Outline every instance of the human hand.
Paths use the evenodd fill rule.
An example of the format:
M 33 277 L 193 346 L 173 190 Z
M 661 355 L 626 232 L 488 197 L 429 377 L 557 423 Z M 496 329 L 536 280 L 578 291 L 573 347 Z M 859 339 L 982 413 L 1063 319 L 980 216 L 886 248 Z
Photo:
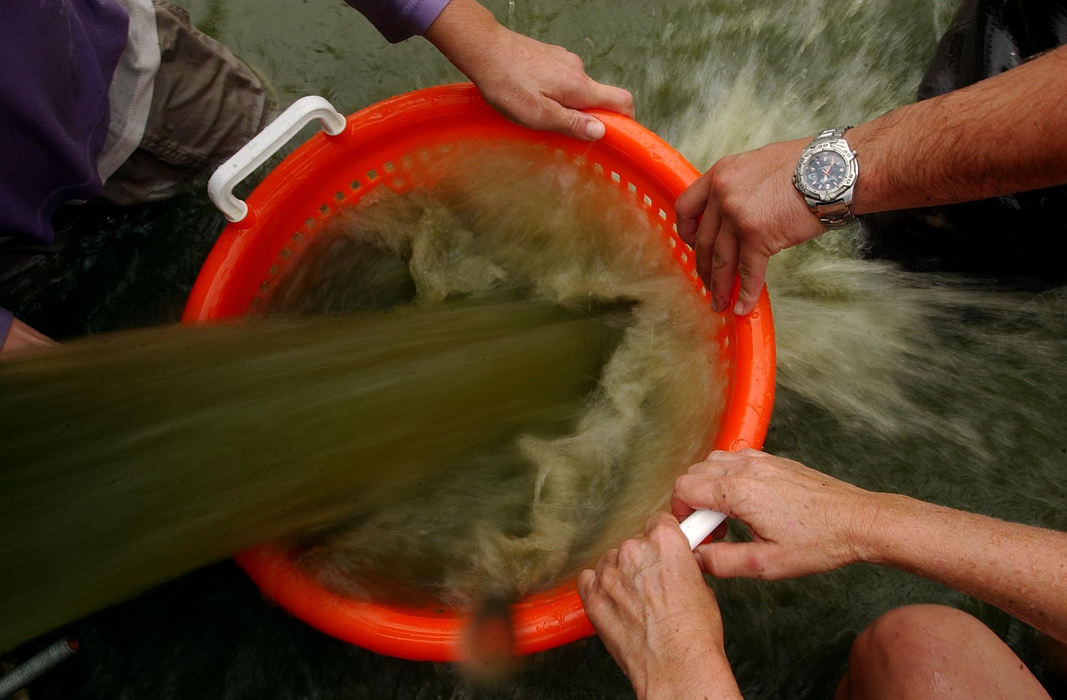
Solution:
M 0 357 L 6 359 L 34 352 L 57 345 L 55 341 L 15 318 L 13 320 L 6 338 L 0 348 Z
M 864 559 L 863 547 L 879 513 L 881 494 L 869 492 L 806 467 L 799 463 L 751 449 L 738 452 L 714 451 L 705 462 L 691 466 L 688 472 L 677 479 L 672 497 L 672 511 L 681 519 L 697 508 L 710 508 L 743 521 L 752 531 L 753 542 L 717 542 L 699 546 L 696 551 L 704 571 L 718 578 L 742 577 L 764 579 L 788 578 L 824 572 Z
M 796 163 L 808 139 L 769 144 L 759 149 L 722 158 L 687 188 L 676 201 L 678 231 L 680 238 L 694 249 L 697 272 L 711 292 L 713 308 L 718 312 L 727 308 L 736 275 L 740 275 L 741 285 L 734 312 L 739 315 L 748 314 L 754 309 L 765 281 L 765 273 L 769 257 L 783 249 L 807 241 L 826 230 L 811 213 L 791 182 Z
M 585 73 L 581 58 L 561 47 L 544 43 L 506 29 L 495 41 L 496 50 L 486 51 L 489 62 L 470 75 L 487 101 L 508 118 L 526 127 L 554 131 L 583 140 L 597 140 L 605 134 L 605 127 L 598 119 L 579 110 L 590 108 L 601 108 L 621 113 L 632 118 L 634 114 L 633 99 L 628 90 L 596 82 Z
M 452 0 L 424 35 L 455 65 L 471 79 L 488 102 L 505 116 L 518 124 L 534 129 L 550 130 L 584 140 L 598 140 L 605 132 L 603 122 L 579 110 L 598 108 L 618 112 L 632 118 L 634 114 L 633 97 L 627 90 L 598 83 L 586 75 L 581 58 L 561 47 L 544 43 L 505 28 L 474 0 Z
M 594 569 L 582 570 L 577 579 L 578 591 L 590 619 L 608 650 L 630 680 L 639 697 L 740 697 L 725 655 L 721 615 L 714 594 L 704 581 L 700 570 L 676 519 L 661 511 L 650 518 L 643 534 L 625 541 L 602 557 Z

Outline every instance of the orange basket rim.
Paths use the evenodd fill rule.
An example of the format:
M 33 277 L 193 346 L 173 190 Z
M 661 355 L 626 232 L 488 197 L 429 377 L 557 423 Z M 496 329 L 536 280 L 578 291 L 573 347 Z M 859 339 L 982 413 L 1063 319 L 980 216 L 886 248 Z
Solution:
M 309 162 L 329 151 L 331 143 L 383 133 L 392 119 L 406 129 L 432 127 L 443 113 L 471 121 L 473 135 L 482 135 L 477 124 L 490 124 L 511 139 L 552 145 L 576 153 L 592 153 L 594 148 L 620 153 L 671 196 L 669 204 L 700 174 L 687 160 L 654 133 L 622 114 L 590 109 L 606 126 L 606 134 L 594 144 L 515 126 L 491 109 L 470 83 L 424 88 L 385 100 L 349 115 L 345 132 L 331 138 L 319 132 L 274 168 L 248 198 L 250 213 L 246 220 L 226 227 L 201 270 L 185 308 L 183 322 L 199 322 L 230 314 L 217 305 L 232 280 L 235 261 L 249 250 L 257 226 L 270 218 L 270 188 L 284 189 L 293 177 L 306 176 Z M 462 638 L 467 612 L 443 607 L 410 608 L 348 598 L 331 592 L 298 567 L 284 548 L 269 543 L 238 554 L 235 560 L 268 596 L 299 619 L 332 636 L 382 654 L 414 660 L 455 661 L 463 659 Z M 765 288 L 753 313 L 737 318 L 728 310 L 722 314 L 732 350 L 733 367 L 727 399 L 715 444 L 715 449 L 761 448 L 769 423 L 774 394 L 775 355 L 774 330 L 769 299 Z M 513 606 L 516 648 L 519 655 L 532 654 L 594 634 L 572 580 L 544 592 L 527 596 Z M 676 257 L 694 280 L 694 290 L 707 299 L 707 292 L 696 277 L 690 252 Z M 689 248 L 672 234 L 680 252 Z

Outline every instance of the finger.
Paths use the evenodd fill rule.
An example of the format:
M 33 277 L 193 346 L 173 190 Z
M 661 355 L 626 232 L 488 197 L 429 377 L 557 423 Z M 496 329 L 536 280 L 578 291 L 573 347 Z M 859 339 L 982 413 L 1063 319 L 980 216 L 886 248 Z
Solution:
M 735 543 L 717 542 L 710 544 L 703 544 L 698 547 L 702 569 L 716 578 L 748 578 L 770 580 L 775 580 L 782 577 L 777 567 L 772 566 L 767 555 L 774 546 L 763 543 L 747 542 Z
M 671 496 L 671 511 L 680 522 L 697 508 L 712 506 L 695 502 L 696 484 L 705 486 L 716 479 L 720 479 L 745 468 L 752 457 L 767 456 L 762 452 L 748 447 L 740 451 L 713 450 L 705 461 L 691 465 L 685 474 L 677 478 Z M 712 508 L 721 512 L 728 512 L 719 507 Z
M 690 475 L 708 475 L 720 478 L 739 471 L 747 466 L 747 462 L 761 453 L 751 454 L 746 451 L 730 451 L 716 450 L 709 454 L 708 458 L 704 461 L 690 465 L 685 474 Z
M 670 512 L 681 522 L 698 508 L 708 507 L 694 500 L 692 479 L 707 480 L 720 477 L 726 471 L 714 464 L 700 463 L 691 466 L 686 474 L 677 477 L 670 497 Z
M 646 536 L 652 532 L 656 528 L 665 525 L 672 525 L 676 527 L 678 525 L 678 521 L 672 514 L 665 511 L 657 511 L 650 516 L 646 521 L 644 531 Z
M 676 501 L 680 504 L 692 509 L 708 509 L 722 513 L 730 517 L 736 517 L 731 502 L 731 498 L 734 488 L 725 474 L 721 476 L 712 474 L 687 474 L 681 476 L 676 480 L 672 494 L 672 503 Z
M 589 78 L 588 87 L 577 100 L 567 102 L 564 106 L 584 109 L 597 108 L 619 113 L 632 119 L 635 115 L 633 95 L 627 90 L 619 87 L 603 84 Z
M 585 605 L 589 597 L 593 593 L 595 586 L 597 577 L 596 572 L 591 569 L 585 569 L 579 572 L 576 582 L 577 590 L 580 598 Z
M 735 315 L 747 315 L 755 308 L 765 283 L 765 277 L 768 260 L 767 256 L 754 250 L 751 246 L 745 246 L 741 249 L 738 269 L 741 285 L 737 301 L 734 308 Z
M 721 230 L 721 222 L 717 208 L 710 200 L 697 229 L 694 250 L 697 273 L 706 286 L 711 289 L 712 274 L 714 253 Z M 713 307 L 716 307 L 716 311 L 721 311 L 726 305 L 716 306 L 716 301 L 713 296 Z
M 602 137 L 606 131 L 604 124 L 594 116 L 577 110 L 565 107 L 550 97 L 540 97 L 540 109 L 530 108 L 526 119 L 519 114 L 513 115 L 514 120 L 528 128 L 552 131 L 581 140 L 594 141 Z
M 709 277 L 705 278 L 712 295 L 713 307 L 719 312 L 727 307 L 737 271 L 739 248 L 738 240 L 732 228 L 728 223 L 724 223 L 720 228 L 718 235 L 715 240 L 713 253 L 709 256 L 711 261 L 711 266 Z
M 571 135 L 578 139 L 590 141 L 596 141 L 603 137 L 606 132 L 606 127 L 599 119 L 583 113 L 578 112 L 578 123 Z
M 653 547 L 662 551 L 675 548 L 687 552 L 691 550 L 687 538 L 681 529 L 679 519 L 667 511 L 659 511 L 650 517 L 646 523 L 645 536 L 646 543 L 650 543 Z
M 709 453 L 704 461 L 693 464 L 688 468 L 688 473 L 699 473 L 713 471 L 726 472 L 753 459 L 763 457 L 771 457 L 768 453 L 749 447 L 728 450 L 716 449 Z
M 671 512 L 680 522 L 690 515 L 696 509 L 682 499 L 674 492 L 672 492 L 670 504 L 670 508 Z
M 708 204 L 710 189 L 710 178 L 702 176 L 689 185 L 677 199 L 675 203 L 676 218 L 679 237 L 692 248 L 696 246 L 696 233 Z
M 618 560 L 619 550 L 616 548 L 605 553 L 597 563 L 595 569 L 595 573 L 598 577 L 602 575 L 605 569 L 610 568 L 617 568 L 618 564 Z
M 753 455 L 765 454 L 748 446 L 741 450 L 724 450 L 716 449 L 709 453 L 705 461 L 715 464 L 737 461 L 742 461 Z M 699 465 L 692 465 L 692 468 Z

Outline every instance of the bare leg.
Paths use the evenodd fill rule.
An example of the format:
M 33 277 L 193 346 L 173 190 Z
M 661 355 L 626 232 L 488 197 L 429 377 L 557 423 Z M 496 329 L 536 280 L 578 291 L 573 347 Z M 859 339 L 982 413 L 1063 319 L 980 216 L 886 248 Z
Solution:
M 1006 698 L 1015 699 L 1038 698 L 1048 700 L 1049 696 L 1037 680 L 1006 644 L 976 618 L 957 609 L 938 605 L 915 605 L 895 609 L 879 617 L 857 638 L 851 650 L 848 670 L 838 686 L 834 700 L 865 698 L 892 698 L 896 700 L 938 698 Z

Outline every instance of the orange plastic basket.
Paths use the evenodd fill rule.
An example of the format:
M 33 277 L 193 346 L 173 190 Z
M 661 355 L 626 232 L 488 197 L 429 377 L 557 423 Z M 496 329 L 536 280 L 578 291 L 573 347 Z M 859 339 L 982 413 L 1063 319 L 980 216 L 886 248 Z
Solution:
M 350 206 L 381 185 L 403 191 L 406 171 L 419 165 L 418 154 L 470 139 L 545 145 L 571 158 L 592 175 L 616 184 L 655 224 L 695 293 L 708 300 L 708 293 L 697 276 L 691 251 L 675 234 L 673 201 L 700 173 L 664 141 L 625 116 L 596 110 L 594 114 L 606 124 L 606 136 L 593 144 L 546 132 L 532 131 L 508 122 L 485 103 L 473 85 L 465 84 L 434 87 L 391 98 L 353 114 L 337 135 L 316 134 L 273 169 L 247 199 L 248 216 L 226 227 L 204 265 L 188 299 L 183 321 L 193 323 L 253 313 L 298 247 L 341 207 Z M 333 594 L 296 566 L 283 549 L 268 544 L 239 554 L 236 560 L 268 596 L 298 618 L 328 634 L 379 653 L 414 660 L 459 661 L 466 613 L 444 607 L 410 608 L 352 599 Z M 755 311 L 745 318 L 726 311 L 717 341 L 728 370 L 727 400 L 713 444 L 718 450 L 762 446 L 773 403 L 775 357 L 774 334 L 769 301 L 764 290 Z M 573 582 L 524 598 L 512 607 L 517 653 L 533 654 L 593 634 Z

